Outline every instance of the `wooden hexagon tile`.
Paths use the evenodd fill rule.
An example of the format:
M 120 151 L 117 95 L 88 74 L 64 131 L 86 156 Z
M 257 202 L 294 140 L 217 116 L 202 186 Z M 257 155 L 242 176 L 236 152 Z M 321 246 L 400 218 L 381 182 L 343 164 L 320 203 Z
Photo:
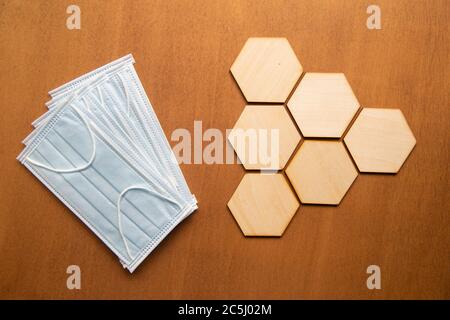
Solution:
M 344 140 L 352 156 L 361 172 L 388 173 L 397 173 L 405 161 L 416 144 L 416 140 L 405 119 L 402 112 L 398 109 L 364 108 L 359 115 L 346 135 Z
M 228 206 L 231 212 L 245 236 L 281 236 L 300 205 L 295 195 L 289 186 L 285 178 L 282 174 L 266 174 L 246 173 L 228 203 Z
M 276 170 L 283 169 L 291 155 L 300 141 L 301 137 L 283 105 L 247 105 L 229 135 L 228 140 L 233 147 L 246 170 Z
M 295 84 L 302 74 L 303 69 L 287 39 L 283 38 L 249 38 L 231 67 L 231 72 L 248 102 L 261 102 L 284 103 L 289 95 Z
M 288 107 L 299 127 L 304 137 L 340 138 L 358 110 L 360 105 L 353 92 L 344 74 L 340 73 L 306 73 L 288 102 Z
M 286 173 L 302 203 L 309 204 L 321 204 L 338 205 L 356 178 L 358 173 L 351 160 L 342 142 L 337 141 L 311 140 L 305 140 L 286 169 Z

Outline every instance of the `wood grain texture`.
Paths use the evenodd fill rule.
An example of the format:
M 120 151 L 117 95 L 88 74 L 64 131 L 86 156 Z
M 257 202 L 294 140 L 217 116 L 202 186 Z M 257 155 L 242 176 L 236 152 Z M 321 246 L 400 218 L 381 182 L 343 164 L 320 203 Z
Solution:
M 228 207 L 236 220 L 245 236 L 281 236 L 299 207 L 299 203 L 296 197 L 285 178 L 282 174 L 272 174 L 246 173 L 233 195 L 228 203 Z
M 292 96 L 288 102 L 288 106 L 303 135 L 307 137 L 334 138 L 340 138 L 346 129 L 359 108 L 359 104 L 344 74 L 342 73 L 312 73 L 308 72 L 304 76 Z
M 319 204 L 338 205 L 356 178 L 358 173 L 351 160 L 342 142 L 330 141 L 306 140 L 299 149 L 286 169 L 286 173 L 302 203 L 309 204 Z
M 364 1 L 259 1 L 257 7 L 254 1 L 76 1 L 82 12 L 81 31 L 68 31 L 65 25 L 67 3 L 63 1 L 2 1 L 0 5 L 0 157 L 2 166 L 0 198 L 0 298 L 374 298 L 450 298 L 449 165 L 450 67 L 448 63 L 450 7 L 449 1 L 376 0 L 382 11 L 382 30 L 367 30 L 366 25 L 368 3 Z M 132 276 L 120 267 L 113 254 L 14 158 L 22 148 L 20 141 L 31 131 L 30 122 L 43 113 L 48 90 L 130 52 L 136 57 L 136 68 L 167 136 L 176 128 L 193 129 L 193 120 L 203 120 L 203 128 L 232 128 L 247 104 L 229 70 L 247 37 L 287 37 L 307 72 L 344 72 L 362 106 L 401 108 L 417 140 L 416 146 L 397 175 L 360 174 L 343 202 L 338 207 L 306 205 L 295 215 L 281 238 L 245 238 L 226 205 L 245 173 L 242 165 L 181 165 L 193 193 L 199 200 L 200 209 L 173 231 Z M 82 269 L 82 290 L 69 292 L 66 287 L 66 267 L 73 263 Z M 382 274 L 382 290 L 368 290 L 366 268 L 372 264 L 380 265 Z
M 416 144 L 416 140 L 407 123 L 400 109 L 364 108 L 349 130 L 344 139 L 346 145 L 361 172 L 390 173 L 397 173 Z
M 286 38 L 249 38 L 245 43 L 241 51 L 230 69 L 247 101 L 252 102 L 284 103 L 291 92 L 292 89 L 302 73 L 302 67 L 295 53 Z
M 228 140 L 233 147 L 236 153 L 243 165 L 247 170 L 260 170 L 264 169 L 277 170 L 283 169 L 300 141 L 301 137 L 287 111 L 283 105 L 247 105 L 240 116 L 229 135 Z

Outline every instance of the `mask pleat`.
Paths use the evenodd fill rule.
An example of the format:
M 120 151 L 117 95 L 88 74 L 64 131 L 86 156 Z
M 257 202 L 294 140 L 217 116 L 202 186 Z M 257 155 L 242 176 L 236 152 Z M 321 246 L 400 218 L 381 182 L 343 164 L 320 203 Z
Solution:
M 84 176 L 91 185 L 98 188 L 99 192 L 101 192 L 103 196 L 107 198 L 111 204 L 115 205 L 115 201 L 122 190 L 116 187 L 114 183 L 108 180 L 101 172 L 101 170 L 97 170 L 98 164 L 95 160 L 90 168 L 86 170 L 80 171 L 80 174 Z M 146 215 L 144 206 L 140 206 L 136 203 L 130 202 L 125 199 L 123 207 L 124 207 L 123 211 L 138 227 L 141 226 L 140 230 L 146 234 L 150 238 L 160 229 L 157 224 L 151 218 Z M 87 160 L 85 159 L 71 146 L 70 142 L 64 139 L 65 138 L 56 131 L 55 132 L 58 137 L 52 138 L 52 135 L 47 136 L 47 140 L 53 145 L 64 146 L 58 151 L 61 156 L 65 155 L 69 158 L 74 159 L 78 159 L 80 163 Z M 72 166 L 75 166 L 74 162 L 69 160 Z
M 88 188 L 80 179 L 80 175 L 76 173 L 56 174 L 52 172 L 47 172 L 46 177 L 51 186 L 58 186 L 65 199 L 71 199 L 70 203 L 78 212 L 82 212 L 81 216 L 91 223 L 101 234 L 105 235 L 107 239 L 123 256 L 127 256 L 126 251 L 119 234 L 117 223 L 114 219 L 115 215 L 110 216 L 103 213 L 109 203 L 100 201 L 95 197 L 96 193 L 92 188 Z M 57 165 L 58 161 L 49 161 L 43 154 L 44 150 L 40 151 L 34 151 L 33 156 L 39 155 L 36 158 L 50 165 Z M 127 239 L 132 248 L 135 250 L 142 246 L 138 245 L 136 239 L 129 238 L 128 234 L 126 234 Z M 115 208 L 111 206 L 109 211 L 113 213 Z M 53 155 L 49 154 L 46 156 L 50 157 Z

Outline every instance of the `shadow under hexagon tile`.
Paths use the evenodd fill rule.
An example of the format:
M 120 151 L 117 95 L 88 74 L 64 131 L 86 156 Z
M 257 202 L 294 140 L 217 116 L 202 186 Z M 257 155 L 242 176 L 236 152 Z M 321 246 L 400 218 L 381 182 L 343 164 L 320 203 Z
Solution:
M 398 109 L 364 108 L 358 116 L 346 135 L 344 141 L 360 171 L 362 172 L 383 173 L 397 173 L 405 161 L 416 144 L 416 140 L 404 117 L 402 112 Z
M 333 138 L 340 138 L 360 107 L 359 103 L 352 90 L 344 74 L 340 73 L 306 73 L 288 102 L 288 107 L 293 117 L 297 123 L 304 137 Z
M 281 236 L 299 207 L 300 205 L 296 197 L 285 178 L 282 174 L 268 174 L 246 173 L 228 203 L 228 207 L 245 236 Z
M 295 84 L 300 77 L 303 71 L 302 67 L 287 39 L 283 38 L 249 38 L 231 67 L 231 72 L 248 102 L 261 102 L 284 103 L 292 90 Z
M 302 203 L 307 204 L 317 204 L 338 205 L 358 175 L 358 172 L 354 166 L 342 142 L 336 141 L 310 140 L 305 140 L 286 169 L 286 173 Z
M 243 111 L 229 135 L 228 140 L 235 151 L 241 162 L 247 170 L 278 170 L 283 169 L 301 139 L 300 134 L 289 116 L 287 111 L 283 105 L 247 105 Z

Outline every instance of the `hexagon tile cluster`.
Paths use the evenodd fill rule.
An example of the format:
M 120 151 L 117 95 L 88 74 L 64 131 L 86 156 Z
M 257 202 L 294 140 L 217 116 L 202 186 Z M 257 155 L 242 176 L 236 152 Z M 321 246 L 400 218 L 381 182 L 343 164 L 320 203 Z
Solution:
M 295 193 L 303 204 L 339 205 L 359 173 L 397 173 L 417 142 L 401 111 L 397 109 L 363 108 L 342 140 L 343 134 L 360 109 L 360 105 L 343 73 L 305 73 L 286 105 L 286 100 L 303 73 L 303 68 L 286 38 L 249 38 L 230 69 L 248 103 L 260 103 L 247 105 L 229 135 L 229 140 L 246 170 L 261 170 L 261 173 L 246 173 L 227 205 L 245 236 L 281 236 L 300 206 Z M 267 148 L 267 142 L 251 146 L 249 138 L 249 129 L 256 131 L 276 129 L 278 158 L 276 165 L 248 157 L 252 153 L 261 154 L 262 149 Z M 302 139 L 290 116 L 289 111 L 305 140 L 290 161 L 291 156 Z M 270 169 L 278 173 L 262 173 Z M 357 167 L 352 162 L 349 152 Z

